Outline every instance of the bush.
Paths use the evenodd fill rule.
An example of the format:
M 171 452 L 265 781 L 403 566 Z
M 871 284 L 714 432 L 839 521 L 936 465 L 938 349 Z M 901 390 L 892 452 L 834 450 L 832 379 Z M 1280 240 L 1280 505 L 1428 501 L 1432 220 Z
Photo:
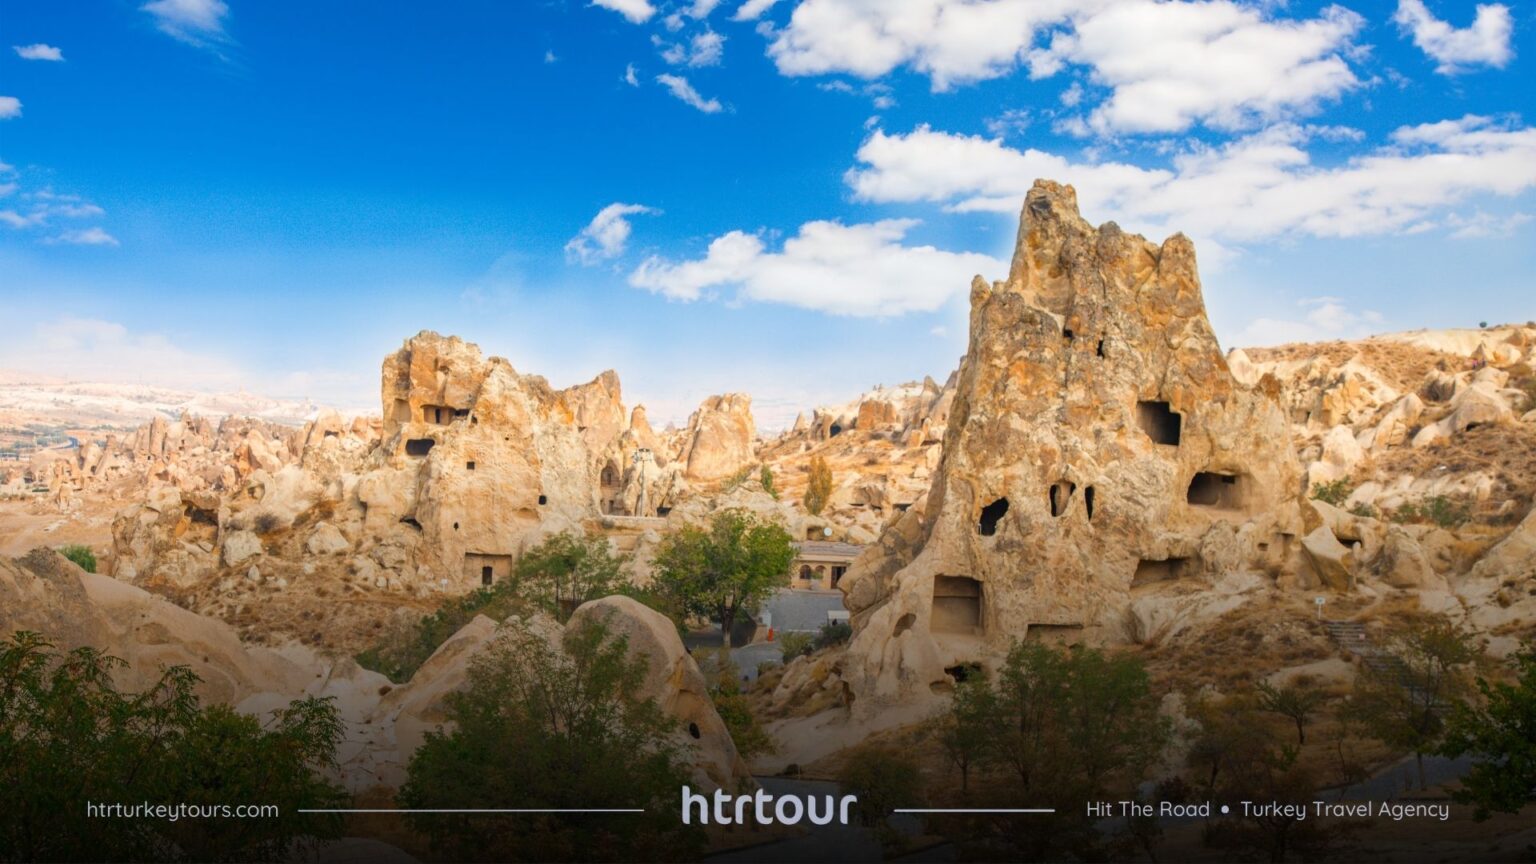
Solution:
M 1328 483 L 1318 483 L 1313 485 L 1310 497 L 1314 500 L 1318 500 L 1336 507 L 1341 507 L 1354 489 L 1350 484 L 1350 478 L 1345 477 Z
M 846 643 L 851 639 L 852 633 L 851 626 L 844 622 L 828 622 L 821 629 L 815 639 L 814 646 L 816 650 L 821 650 L 832 646 Z
M 57 550 L 61 555 L 74 563 L 82 569 L 89 573 L 96 573 L 97 559 L 90 547 L 83 545 L 73 544 L 61 547 Z
M 851 751 L 837 777 L 843 792 L 857 796 L 855 807 L 861 822 L 869 826 L 884 826 L 887 816 L 896 808 L 918 806 L 922 801 L 923 782 L 919 768 L 911 751 L 874 743 L 866 743 Z
M 1456 501 L 1444 495 L 1435 495 L 1417 502 L 1407 502 L 1396 509 L 1392 515 L 1392 521 L 1400 523 L 1432 523 L 1439 527 L 1449 529 L 1461 526 L 1470 520 L 1472 515 L 1470 505 Z
M 632 696 L 644 684 L 645 660 L 631 656 L 624 638 L 611 638 L 602 626 L 585 627 L 565 635 L 563 651 L 526 626 L 508 627 L 470 663 L 466 687 L 447 698 L 446 725 L 430 733 L 408 763 L 408 777 L 397 798 L 410 809 L 505 808 L 577 809 L 582 808 L 644 809 L 644 814 L 549 814 L 496 819 L 472 814 L 434 814 L 412 817 L 412 824 L 428 837 L 439 858 L 458 861 L 510 860 L 529 861 L 578 860 L 646 861 L 695 859 L 703 850 L 702 828 L 682 825 L 678 790 L 690 781 L 688 770 L 673 742 L 676 722 L 653 702 Z
M 761 468 L 759 477 L 761 486 L 764 491 L 777 501 L 779 494 L 775 486 L 773 473 L 771 468 L 765 463 Z
M 1379 511 L 1373 505 L 1363 502 L 1358 502 L 1350 507 L 1348 512 L 1358 517 L 1367 518 L 1379 518 Z
M 282 524 L 280 517 L 273 513 L 265 512 L 256 516 L 254 520 L 253 527 L 255 533 L 262 535 L 271 534 L 280 528 Z
M 408 626 L 395 628 L 376 644 L 357 655 L 355 659 L 364 668 L 381 673 L 396 683 L 407 682 L 419 667 L 449 638 L 478 615 L 482 614 L 499 621 L 511 615 L 530 612 L 533 605 L 517 592 L 515 583 L 509 581 L 478 589 L 464 596 L 445 601 L 437 611 Z
M 18 632 L 0 644 L 0 788 L 6 789 L 6 805 L 0 808 L 0 858 L 7 860 L 115 860 L 263 861 L 310 859 L 316 842 L 341 835 L 342 821 L 336 814 L 300 813 L 299 808 L 331 809 L 346 805 L 346 793 L 321 775 L 336 768 L 334 754 L 344 729 L 330 699 L 305 698 L 275 712 L 266 723 L 222 705 L 202 708 L 194 691 L 199 679 L 185 666 L 167 668 L 153 686 L 141 693 L 121 693 L 113 683 L 113 670 L 124 663 L 87 647 L 60 654 L 36 633 Z M 243 803 L 276 805 L 278 815 L 268 818 L 91 818 L 85 802 L 180 804 L 201 808 Z
M 787 663 L 798 657 L 808 655 L 814 650 L 815 637 L 808 633 L 800 632 L 787 632 L 779 635 L 779 640 L 784 659 Z

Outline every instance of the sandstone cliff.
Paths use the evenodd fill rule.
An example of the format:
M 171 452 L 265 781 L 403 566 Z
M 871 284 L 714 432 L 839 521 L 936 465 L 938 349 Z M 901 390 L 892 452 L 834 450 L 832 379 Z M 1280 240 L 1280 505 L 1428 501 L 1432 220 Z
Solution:
M 1298 530 L 1298 469 L 1274 379 L 1247 388 L 1232 377 L 1207 320 L 1191 243 L 1180 234 L 1158 246 L 1109 224 L 1096 230 L 1079 216 L 1072 188 L 1040 181 L 1026 199 L 1012 268 L 1006 282 L 972 284 L 970 346 L 961 365 L 938 470 L 923 508 L 910 509 L 842 581 L 857 630 L 841 671 L 858 711 L 947 689 L 957 667 L 991 661 L 1014 640 L 1112 640 L 1135 592 L 1178 581 L 1198 582 L 1243 567 L 1278 574 L 1290 564 Z

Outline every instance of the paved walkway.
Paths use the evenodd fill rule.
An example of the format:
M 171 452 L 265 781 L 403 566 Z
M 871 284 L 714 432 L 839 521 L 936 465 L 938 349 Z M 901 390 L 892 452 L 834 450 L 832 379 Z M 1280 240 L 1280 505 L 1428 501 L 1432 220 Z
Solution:
M 817 633 L 828 621 L 827 612 L 845 610 L 842 593 L 838 591 L 780 589 L 764 603 L 763 611 L 771 613 L 772 627 L 777 632 L 802 632 Z

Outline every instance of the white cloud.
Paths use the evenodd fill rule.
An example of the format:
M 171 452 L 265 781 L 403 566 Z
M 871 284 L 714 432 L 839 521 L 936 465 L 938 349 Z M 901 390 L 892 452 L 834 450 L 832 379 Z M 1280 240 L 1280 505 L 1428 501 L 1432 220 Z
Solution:
M 723 55 L 723 45 L 725 38 L 715 31 L 707 29 L 694 35 L 686 43 L 670 43 L 658 36 L 652 36 L 653 44 L 660 48 L 663 60 L 672 65 L 686 65 L 692 67 L 703 67 L 720 65 Z
M 1362 338 L 1380 330 L 1385 318 L 1380 313 L 1370 310 L 1357 311 L 1349 308 L 1340 297 L 1317 297 L 1299 300 L 1297 305 L 1307 310 L 1300 319 L 1257 318 L 1236 334 L 1231 344 L 1237 347 L 1262 347 L 1282 344 L 1357 339 Z
M 1500 216 L 1479 210 L 1469 215 L 1451 213 L 1443 221 L 1445 227 L 1452 229 L 1450 236 L 1457 239 L 1503 238 L 1512 235 L 1516 229 L 1532 220 L 1531 214 L 1520 212 L 1513 213 L 1506 216 Z
M 552 50 L 546 50 L 543 60 L 544 64 L 551 64 L 555 63 L 559 60 Z
M 740 5 L 732 16 L 732 20 L 739 21 L 749 21 L 759 18 L 780 0 L 747 0 Z
M 656 12 L 655 7 L 647 0 L 592 0 L 592 5 L 602 7 L 618 13 L 634 24 L 640 24 L 650 19 Z
M 759 236 L 735 230 L 712 240 L 704 258 L 676 263 L 652 256 L 629 276 L 630 284 L 677 300 L 694 301 L 714 289 L 737 286 L 741 299 L 787 304 L 838 315 L 884 317 L 935 310 L 951 298 L 966 291 L 971 277 L 978 273 L 1002 275 L 1007 264 L 985 255 L 944 251 L 931 246 L 903 246 L 902 239 L 917 223 L 913 220 L 895 219 L 851 226 L 827 221 L 808 222 L 777 252 L 769 251 Z
M 1306 113 L 1360 83 L 1339 53 L 1348 50 L 1364 19 L 1339 6 L 1326 7 L 1318 18 L 1299 21 L 1267 21 L 1261 11 L 1222 0 L 1201 3 L 1136 1 L 1117 4 L 1076 20 L 1071 32 L 1057 32 L 1048 48 L 1030 53 L 1031 75 L 1046 77 L 1067 62 L 1088 66 L 1093 82 L 1112 88 L 1111 96 L 1091 112 L 1087 122 L 1096 133 L 1174 133 L 1199 123 L 1226 129 L 1240 128 L 1295 113 Z
M 1167 167 L 1149 168 L 1118 162 L 1075 162 L 1047 151 L 1009 148 L 999 140 L 937 132 L 925 126 L 904 135 L 875 130 L 856 153 L 859 164 L 844 177 L 859 199 L 877 202 L 936 202 L 955 210 L 1016 213 L 1034 178 L 1048 178 L 1074 184 L 1088 219 L 1116 219 L 1129 229 L 1153 234 L 1181 229 L 1203 240 L 1240 243 L 1290 234 L 1320 237 L 1346 237 L 1403 232 L 1476 194 L 1511 196 L 1536 187 L 1536 129 L 1472 115 L 1459 119 L 1397 129 L 1389 145 L 1371 149 L 1335 166 L 1315 166 L 1305 146 L 1317 130 L 1285 123 L 1216 147 L 1174 154 Z
M 674 97 L 705 113 L 717 113 L 723 110 L 722 105 L 718 100 L 713 98 L 705 99 L 689 82 L 685 77 L 666 74 L 657 75 L 656 80 L 668 89 Z
M 638 214 L 656 214 L 661 211 L 639 204 L 614 203 L 605 207 L 574 237 L 564 247 L 568 260 L 586 265 L 590 265 L 620 256 L 625 250 L 633 227 L 626 216 Z
M 694 0 L 694 3 L 685 11 L 690 17 L 701 20 L 708 17 L 720 4 L 721 0 Z
M 1007 75 L 1026 62 L 1033 78 L 1048 77 L 1072 64 L 1087 67 L 1092 81 L 1110 89 L 1108 99 L 1083 122 L 1097 132 L 1177 132 L 1199 122 L 1227 129 L 1294 113 L 1304 113 L 1360 83 L 1343 58 L 1363 22 L 1359 15 L 1337 6 L 1326 7 L 1316 19 L 1276 20 L 1260 9 L 1227 0 L 1091 0 L 1085 3 L 1044 0 L 803 0 L 783 29 L 773 32 L 768 50 L 783 75 L 850 73 L 869 79 L 886 75 L 904 64 L 929 77 L 934 90 Z M 1082 91 L 1071 89 L 1068 103 Z
M 154 0 L 139 7 L 154 18 L 158 29 L 178 40 L 199 47 L 206 47 L 227 41 L 224 22 L 229 13 L 228 5 L 222 0 Z
M 0 119 L 10 119 L 21 116 L 22 104 L 18 98 L 10 96 L 0 96 Z
M 637 75 L 636 68 L 633 63 L 626 65 L 625 73 L 622 78 L 623 81 L 633 87 L 639 87 L 639 81 Z
M 1007 109 L 997 116 L 985 120 L 985 125 L 991 135 L 1000 139 L 1012 134 L 1021 134 L 1027 130 L 1031 123 L 1031 117 L 1029 111 L 1024 109 Z
M 36 324 L 30 333 L 0 344 L 0 367 L 43 371 L 74 380 L 99 381 L 143 380 L 163 386 L 234 387 L 240 383 L 241 375 L 229 362 L 222 358 L 190 351 L 176 345 L 165 335 L 157 333 L 136 333 L 117 322 L 64 315 L 53 320 Z
M 15 229 L 21 229 L 37 224 L 40 219 L 36 214 L 23 215 L 12 209 L 0 210 L 0 222 L 5 224 Z
M 1436 71 L 1442 74 L 1455 74 L 1470 66 L 1485 65 L 1501 68 L 1507 64 L 1513 55 L 1510 43 L 1513 26 L 1509 8 L 1502 4 L 1478 4 L 1472 25 L 1459 29 L 1436 17 L 1421 0 L 1400 0 L 1393 19 L 1405 35 L 1410 35 L 1414 44 L 1439 63 Z
M 19 57 L 28 60 L 63 62 L 64 58 L 60 48 L 43 43 L 37 43 L 29 45 L 12 47 Z
M 120 245 L 118 240 L 99 226 L 95 226 L 86 229 L 72 230 L 65 231 L 54 237 L 50 238 L 48 242 L 75 245 L 102 246 L 116 246 Z

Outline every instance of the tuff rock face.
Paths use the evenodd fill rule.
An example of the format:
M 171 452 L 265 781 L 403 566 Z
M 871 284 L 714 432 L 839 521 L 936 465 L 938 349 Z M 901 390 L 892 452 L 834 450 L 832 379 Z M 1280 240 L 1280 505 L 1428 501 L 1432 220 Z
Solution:
M 747 394 L 733 393 L 709 398 L 690 417 L 685 436 L 685 443 L 679 458 L 686 466 L 686 475 L 689 480 L 708 481 L 726 477 L 753 461 L 756 427 L 751 411 L 751 399 Z
M 841 582 L 856 630 L 841 673 L 859 712 L 949 689 L 954 667 L 994 661 L 1015 640 L 1115 640 L 1135 596 L 1245 568 L 1277 575 L 1290 566 L 1300 526 L 1296 505 L 1300 474 L 1273 378 L 1245 387 L 1230 373 L 1205 314 L 1192 244 L 1179 234 L 1159 246 L 1107 224 L 1096 230 L 1079 216 L 1072 187 L 1040 181 L 1026 199 L 1009 278 L 989 285 L 978 276 L 971 289 L 970 346 L 959 371 L 939 465 L 928 496 L 899 518 Z

